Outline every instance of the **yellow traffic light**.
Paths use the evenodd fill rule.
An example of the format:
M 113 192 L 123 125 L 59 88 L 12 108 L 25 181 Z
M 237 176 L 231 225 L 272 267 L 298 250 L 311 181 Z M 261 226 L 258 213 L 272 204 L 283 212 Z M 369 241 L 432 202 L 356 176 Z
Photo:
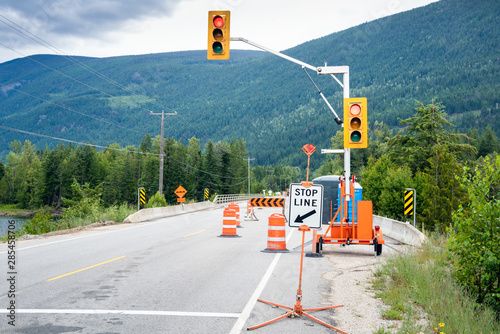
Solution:
M 208 38 L 207 55 L 207 59 L 229 59 L 230 53 L 230 11 L 209 11 L 208 20 Z
M 367 132 L 368 128 L 367 123 L 367 98 L 344 98 L 344 148 L 367 148 Z

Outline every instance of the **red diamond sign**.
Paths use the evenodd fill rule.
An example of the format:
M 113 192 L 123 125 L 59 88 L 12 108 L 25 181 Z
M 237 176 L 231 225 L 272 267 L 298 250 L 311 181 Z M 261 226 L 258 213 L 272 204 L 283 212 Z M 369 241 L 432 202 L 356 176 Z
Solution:
M 316 148 L 314 145 L 310 144 L 307 144 L 302 147 L 302 148 L 305 153 L 309 156 L 313 154 L 315 152 Z

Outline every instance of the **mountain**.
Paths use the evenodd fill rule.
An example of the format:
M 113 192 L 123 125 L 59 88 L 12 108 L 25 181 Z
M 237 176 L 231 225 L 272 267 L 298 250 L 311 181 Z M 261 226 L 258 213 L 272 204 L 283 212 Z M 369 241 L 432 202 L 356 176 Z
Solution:
M 104 145 L 116 142 L 122 146 L 139 144 L 146 132 L 154 136 L 160 133 L 160 120 L 148 112 L 176 111 L 179 115 L 165 117 L 165 137 L 172 137 L 185 143 L 194 136 L 206 142 L 240 137 L 246 142 L 250 157 L 256 157 L 256 164 L 286 164 L 304 167 L 307 158 L 300 148 L 305 144 L 312 144 L 320 148 L 330 148 L 330 139 L 340 128 L 334 121 L 333 116 L 300 66 L 264 52 L 233 50 L 229 61 L 206 61 L 206 50 L 131 56 L 98 58 L 40 55 L 14 60 L 0 64 L 0 125 L 55 137 Z M 500 2 L 496 0 L 442 0 L 426 6 L 376 20 L 296 46 L 283 53 L 315 66 L 332 65 L 348 65 L 350 69 L 350 96 L 365 96 L 368 100 L 369 123 L 382 122 L 394 128 L 414 113 L 416 99 L 428 105 L 433 98 L 442 103 L 458 131 L 465 132 L 475 127 L 480 131 L 488 125 L 500 136 L 500 19 Z M 309 73 L 342 118 L 342 88 L 330 77 Z M 0 129 L 0 155 L 5 156 L 10 141 L 30 139 L 39 148 L 56 145 L 58 141 Z M 311 158 L 312 167 L 318 167 L 325 158 L 317 154 Z M 93 73 L 89 68 L 101 73 L 120 85 L 115 85 Z

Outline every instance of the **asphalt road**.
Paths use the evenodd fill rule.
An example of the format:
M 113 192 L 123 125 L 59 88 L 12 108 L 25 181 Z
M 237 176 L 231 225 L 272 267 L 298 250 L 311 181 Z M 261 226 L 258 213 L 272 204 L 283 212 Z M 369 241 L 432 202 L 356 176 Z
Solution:
M 295 304 L 295 297 L 299 281 L 300 251 L 302 232 L 287 227 L 287 246 L 289 253 L 276 254 L 261 252 L 266 248 L 268 217 L 273 213 L 281 212 L 280 207 L 255 210 L 259 221 L 242 221 L 242 227 L 237 230 L 239 238 L 221 238 L 222 226 L 222 208 L 141 223 L 108 226 L 66 235 L 16 242 L 15 298 L 9 297 L 7 244 L 0 245 L 0 266 L 4 276 L 0 289 L 0 333 L 9 333 L 236 333 L 281 315 L 286 311 L 255 301 L 260 298 L 291 307 Z M 331 305 L 329 298 L 330 282 L 320 277 L 332 269 L 332 264 L 325 258 L 305 258 L 302 283 L 304 309 Z M 275 323 L 255 330 L 254 333 L 333 333 L 329 329 L 309 319 L 303 318 L 285 318 Z M 316 317 L 336 327 L 331 319 L 336 309 L 310 313 Z M 8 308 L 13 299 L 16 308 L 15 326 L 9 325 Z M 305 242 L 312 238 L 308 231 Z

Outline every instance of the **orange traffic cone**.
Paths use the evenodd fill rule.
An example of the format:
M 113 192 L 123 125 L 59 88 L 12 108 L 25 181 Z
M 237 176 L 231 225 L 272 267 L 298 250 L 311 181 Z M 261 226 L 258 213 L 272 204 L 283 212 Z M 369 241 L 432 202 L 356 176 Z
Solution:
M 270 252 L 274 253 L 281 252 L 290 252 L 286 247 L 286 233 L 285 228 L 286 224 L 285 217 L 281 214 L 276 213 L 269 216 L 268 227 L 268 231 L 267 248 L 261 251 L 264 252 Z
M 223 226 L 222 233 L 219 237 L 239 237 L 236 232 L 236 211 L 230 208 L 225 208 L 223 214 Z
M 228 206 L 228 208 L 235 210 L 236 214 L 235 220 L 236 224 L 236 227 L 239 228 L 243 226 L 240 226 L 240 208 L 238 204 L 234 203 L 230 203 Z

